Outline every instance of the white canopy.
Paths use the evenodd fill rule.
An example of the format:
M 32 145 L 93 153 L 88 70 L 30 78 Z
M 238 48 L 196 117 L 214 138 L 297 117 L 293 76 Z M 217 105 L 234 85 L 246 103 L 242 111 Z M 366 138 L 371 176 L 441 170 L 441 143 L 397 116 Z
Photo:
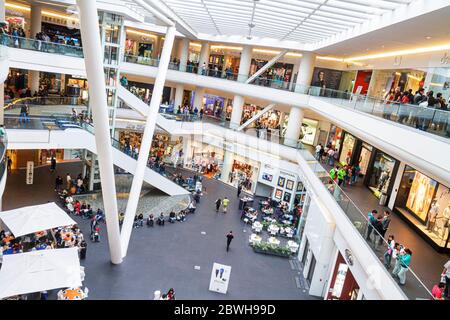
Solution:
M 66 226 L 76 224 L 74 220 L 70 218 L 68 214 L 53 202 L 50 203 L 39 205 L 24 207 L 8 211 L 0 212 L 0 218 L 7 227 L 13 234 L 16 237 L 50 229 L 62 226 Z
M 3 255 L 3 263 L 0 272 L 0 299 L 20 294 L 24 294 L 60 288 L 79 287 L 82 285 L 80 275 L 80 266 L 78 254 L 78 248 L 73 248 L 41 250 L 24 253 L 7 255 Z

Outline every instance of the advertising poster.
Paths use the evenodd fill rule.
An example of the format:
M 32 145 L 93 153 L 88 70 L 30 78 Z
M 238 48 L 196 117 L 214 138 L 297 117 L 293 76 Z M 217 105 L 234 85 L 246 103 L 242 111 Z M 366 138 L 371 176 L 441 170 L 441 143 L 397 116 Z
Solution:
M 317 68 L 317 66 L 314 70 L 312 82 L 312 86 L 314 86 L 329 89 L 338 90 L 339 88 L 340 83 L 342 75 L 342 71 L 322 68 Z
M 228 293 L 227 292 L 228 287 L 231 271 L 231 266 L 228 266 L 217 263 L 214 263 L 212 270 L 209 289 L 211 291 L 218 292 L 224 294 Z
M 310 145 L 314 145 L 314 142 L 317 130 L 318 125 L 318 121 L 304 118 L 302 124 L 302 135 L 303 133 L 302 143 Z

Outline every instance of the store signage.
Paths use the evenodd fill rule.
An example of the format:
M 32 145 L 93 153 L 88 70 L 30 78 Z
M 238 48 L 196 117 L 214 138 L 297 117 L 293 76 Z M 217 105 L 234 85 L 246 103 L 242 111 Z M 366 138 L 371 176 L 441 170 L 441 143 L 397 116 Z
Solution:
M 354 263 L 352 252 L 348 249 L 345 249 L 344 253 L 345 259 L 348 265 L 353 266 L 353 262 Z
M 296 178 L 296 175 L 294 175 L 290 173 L 288 173 L 284 171 L 280 171 L 280 175 L 285 175 L 291 177 Z
M 30 185 L 33 184 L 34 166 L 34 162 L 32 161 L 27 161 L 26 179 L 26 184 Z
M 402 56 L 396 56 L 394 57 L 394 61 L 393 65 L 395 66 L 397 66 L 401 65 L 402 61 Z
M 448 52 L 444 53 L 444 54 L 440 61 L 442 65 L 443 64 L 450 64 L 450 58 L 447 53 Z
M 214 263 L 213 266 L 211 274 L 211 278 L 209 288 L 210 291 L 218 292 L 224 294 L 228 293 L 227 292 L 228 287 L 231 271 L 231 266 L 228 266 L 217 263 Z

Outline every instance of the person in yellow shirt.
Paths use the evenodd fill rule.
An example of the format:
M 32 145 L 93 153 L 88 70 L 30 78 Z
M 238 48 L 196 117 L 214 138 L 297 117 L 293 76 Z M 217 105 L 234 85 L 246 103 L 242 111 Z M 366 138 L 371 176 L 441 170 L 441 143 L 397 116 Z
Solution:
M 223 211 L 223 213 L 227 213 L 227 208 L 230 201 L 226 196 L 222 201 Z

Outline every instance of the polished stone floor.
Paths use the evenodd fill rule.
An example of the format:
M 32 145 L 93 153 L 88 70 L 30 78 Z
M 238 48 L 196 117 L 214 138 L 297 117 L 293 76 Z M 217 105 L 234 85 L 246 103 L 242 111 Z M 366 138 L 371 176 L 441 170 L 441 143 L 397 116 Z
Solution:
M 250 232 L 249 227 L 242 222 L 238 214 L 238 201 L 235 189 L 218 181 L 206 179 L 203 184 L 206 189 L 195 214 L 187 216 L 187 222 L 171 224 L 166 222 L 165 226 L 146 227 L 134 229 L 132 235 L 127 256 L 121 265 L 110 264 L 105 226 L 102 227 L 100 243 L 88 243 L 87 258 L 82 263 L 86 269 L 86 278 L 84 283 L 90 290 L 90 299 L 152 299 L 154 290 L 166 291 L 173 286 L 178 299 L 317 299 L 307 294 L 307 285 L 300 273 L 300 267 L 296 261 L 278 257 L 254 253 L 248 243 Z M 9 175 L 3 201 L 4 210 L 57 200 L 54 191 L 54 180 L 56 175 L 49 172 L 48 168 L 44 167 L 35 170 L 33 185 L 26 185 L 24 171 L 19 170 Z M 214 262 L 221 263 L 232 267 L 230 282 L 227 295 L 208 291 L 211 271 Z M 67 171 L 76 176 L 82 170 L 79 163 L 58 164 L 57 170 L 63 177 Z M 228 213 L 216 213 L 214 207 L 215 198 L 226 196 L 231 200 Z M 236 234 L 229 251 L 226 252 L 226 233 L 231 230 Z M 89 235 L 88 221 L 76 218 L 84 234 Z

